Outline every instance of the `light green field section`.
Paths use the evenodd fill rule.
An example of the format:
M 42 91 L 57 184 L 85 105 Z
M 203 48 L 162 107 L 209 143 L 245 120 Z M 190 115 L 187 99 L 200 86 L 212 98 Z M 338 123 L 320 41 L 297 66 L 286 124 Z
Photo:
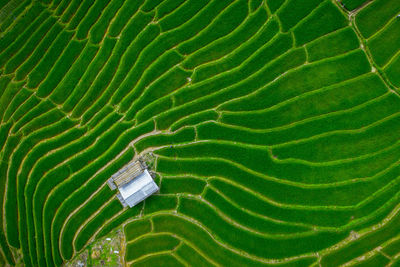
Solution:
M 336 266 L 343 265 L 382 266 L 400 263 L 400 101 L 398 91 L 400 84 L 400 6 L 398 0 L 331 0 L 274 0 L 71 0 L 25 1 L 0 3 L 0 193 L 1 197 L 0 265 L 15 264 L 18 249 L 26 266 L 60 266 L 86 248 L 92 241 L 103 237 L 118 227 L 123 227 L 127 244 L 125 259 L 129 266 Z M 106 185 L 106 180 L 134 157 L 152 152 L 155 158 L 154 169 L 160 192 L 131 209 L 123 208 L 111 190 Z

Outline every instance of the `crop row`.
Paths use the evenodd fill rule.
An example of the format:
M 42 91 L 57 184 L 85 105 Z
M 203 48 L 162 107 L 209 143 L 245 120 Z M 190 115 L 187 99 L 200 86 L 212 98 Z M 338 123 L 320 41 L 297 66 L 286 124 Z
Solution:
M 5 240 L 0 233 L 0 244 L 7 261 L 13 262 L 7 246 L 21 247 L 25 265 L 57 266 L 70 259 L 95 238 L 102 237 L 129 219 L 142 217 L 124 227 L 128 242 L 126 259 L 133 265 L 148 264 L 200 265 L 205 262 L 212 265 L 315 264 L 318 260 L 315 253 L 327 249 L 322 260 L 328 265 L 353 260 L 339 249 L 329 255 L 329 248 L 347 238 L 353 232 L 369 228 L 383 221 L 398 202 L 400 184 L 398 162 L 400 147 L 395 137 L 399 130 L 397 97 L 386 85 L 388 79 L 395 84 L 398 55 L 395 46 L 384 40 L 397 32 L 393 14 L 380 8 L 372 21 L 362 20 L 372 4 L 365 6 L 356 16 L 357 31 L 349 25 L 346 17 L 333 1 L 311 0 L 299 7 L 295 1 L 224 0 L 194 1 L 63 1 L 23 2 L 15 12 L 15 23 L 8 19 L 0 26 L 6 30 L 0 39 L 0 118 L 0 173 L 6 183 L 0 186 L 5 195 Z M 155 149 L 157 178 L 161 192 L 132 209 L 123 209 L 105 184 L 110 175 L 138 154 Z M 387 234 L 377 233 L 368 243 L 378 246 L 387 241 L 396 228 L 388 226 Z M 356 240 L 345 245 L 362 256 L 374 247 L 358 249 Z M 381 78 L 381 69 L 373 73 L 368 59 L 371 55 L 377 65 L 383 68 L 387 77 Z M 397 7 L 392 0 L 376 0 L 383 6 Z M 367 40 L 367 54 L 360 44 L 360 35 Z M 346 5 L 360 6 L 362 1 L 344 1 Z M 379 256 L 373 256 L 369 262 L 383 261 Z M 386 247 L 395 251 L 396 242 Z
M 386 208 L 391 207 L 398 197 L 397 191 L 399 181 L 396 174 L 398 170 L 396 167 L 386 174 L 386 184 L 379 190 L 371 187 L 372 193 L 365 195 L 358 200 L 361 202 L 353 202 L 348 197 L 348 203 L 337 203 L 340 195 L 343 197 L 342 193 L 346 192 L 346 187 L 351 192 L 356 190 L 358 186 L 351 183 L 348 186 L 338 187 L 333 184 L 330 188 L 321 187 L 301 188 L 270 181 L 260 174 L 253 174 L 249 171 L 245 171 L 225 161 L 215 159 L 196 158 L 196 160 L 183 159 L 177 160 L 173 160 L 162 157 L 157 164 L 159 172 L 181 175 L 186 173 L 204 177 L 221 177 L 224 181 L 229 179 L 234 185 L 218 182 L 215 183 L 224 187 L 217 186 L 218 191 L 225 192 L 224 190 L 230 188 L 231 191 L 237 185 L 236 193 L 226 192 L 226 195 L 230 198 L 240 198 L 245 195 L 248 195 L 247 201 L 243 202 L 246 198 L 236 200 L 237 205 L 240 205 L 250 210 L 255 210 L 250 203 L 250 199 L 254 199 L 263 198 L 257 206 L 260 210 L 258 213 L 280 220 L 291 222 L 302 223 L 323 227 L 350 227 L 354 224 L 362 223 L 365 218 L 371 218 L 371 214 L 383 212 L 383 207 L 386 202 Z M 244 189 L 252 191 L 252 193 L 240 193 Z M 323 198 L 320 204 L 318 197 Z M 346 225 L 352 220 L 354 221 L 350 225 Z M 340 189 L 345 191 L 336 191 L 336 188 Z M 284 196 L 280 192 L 287 192 Z M 324 199 L 331 195 L 331 199 Z M 268 187 L 268 191 L 262 190 Z
M 173 249 L 173 253 L 167 253 L 173 257 L 181 258 L 185 262 L 191 263 L 197 266 L 210 265 L 216 265 L 228 263 L 233 266 L 239 266 L 244 264 L 254 266 L 267 264 L 267 262 L 261 263 L 247 255 L 221 244 L 219 240 L 208 230 L 204 226 L 200 226 L 199 222 L 179 214 L 175 215 L 162 214 L 152 216 L 146 220 L 151 220 L 152 229 L 143 227 L 149 224 L 144 221 L 135 221 L 125 226 L 125 230 L 128 240 L 133 240 L 128 244 L 127 259 L 131 260 L 140 256 L 140 260 L 134 264 L 153 260 L 153 256 L 169 249 Z M 292 264 L 309 264 L 315 260 L 311 257 L 294 260 L 289 262 L 287 266 L 295 266 Z M 152 249 L 144 244 L 148 241 L 155 238 L 159 239 L 159 244 L 166 244 L 162 247 L 155 248 L 153 243 Z M 278 262 L 274 264 L 271 261 L 271 265 L 285 265 Z M 182 243 L 176 247 L 177 243 L 176 238 Z M 149 254 L 148 258 L 141 256 Z M 238 235 L 231 235 L 233 238 Z M 142 243 L 142 246 L 137 246 Z
M 400 51 L 398 46 L 400 33 L 399 32 L 399 21 L 398 14 L 400 11 L 400 5 L 398 1 L 392 0 L 378 0 L 370 3 L 360 10 L 355 17 L 354 22 L 358 29 L 370 54 L 378 69 L 385 75 L 392 85 L 398 88 L 400 87 L 400 80 L 398 75 L 400 68 Z
M 128 242 L 126 259 L 131 262 L 133 259 L 135 264 L 154 260 L 158 261 L 159 256 L 170 255 L 172 260 L 196 263 L 198 264 L 206 262 L 210 264 L 226 263 L 232 260 L 232 266 L 238 266 L 245 262 L 255 265 L 257 261 L 249 258 L 236 250 L 229 249 L 214 235 L 217 233 L 223 233 L 224 229 L 217 232 L 209 228 L 199 227 L 200 220 L 193 220 L 193 217 L 187 217 L 179 213 L 175 215 L 162 214 L 153 216 L 140 220 L 136 220 L 130 223 L 125 226 L 125 232 Z M 377 231 L 371 230 L 354 234 L 358 236 L 353 239 L 346 238 L 347 242 L 341 245 L 336 249 L 332 251 L 327 250 L 323 254 L 321 262 L 326 266 L 334 266 L 345 263 L 350 260 L 354 259 L 354 255 L 362 255 L 392 237 L 392 241 L 384 245 L 383 251 L 388 252 L 384 257 L 378 252 L 362 261 L 363 264 L 384 262 L 389 263 L 386 255 L 393 255 L 393 252 L 399 252 L 395 249 L 398 239 L 394 238 L 397 227 L 398 212 L 394 212 L 385 218 L 390 220 L 378 226 L 374 226 Z M 315 259 L 311 256 L 292 261 L 286 262 L 289 266 L 311 264 Z M 190 206 L 189 212 L 199 207 L 198 205 Z M 213 223 L 208 223 L 209 226 L 219 227 Z M 203 213 L 196 213 L 194 216 L 199 219 L 198 215 Z M 274 262 L 276 264 L 285 265 L 285 263 Z M 229 234 L 233 239 L 238 236 Z M 154 246 L 154 240 L 157 240 L 157 246 Z M 191 244 L 191 240 L 197 241 Z M 237 229 L 233 232 L 237 233 Z M 180 258 L 183 255 L 187 256 Z

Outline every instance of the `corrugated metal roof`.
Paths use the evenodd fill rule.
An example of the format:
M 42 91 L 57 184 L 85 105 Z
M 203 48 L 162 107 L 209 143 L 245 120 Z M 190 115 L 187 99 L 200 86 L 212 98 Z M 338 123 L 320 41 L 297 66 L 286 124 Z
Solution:
M 146 197 L 146 195 L 140 190 L 137 192 L 136 192 L 127 198 L 126 201 L 127 205 L 129 205 L 129 207 L 133 207 L 134 206 L 145 199 Z
M 128 206 L 132 207 L 138 203 L 142 201 L 152 194 L 159 190 L 158 186 L 153 180 L 151 176 L 147 170 L 144 170 L 142 174 L 141 174 L 131 181 L 123 186 L 119 187 L 119 189 L 121 196 L 127 204 Z
M 113 179 L 111 178 L 110 177 L 107 181 L 107 183 L 109 187 L 111 190 L 115 190 L 117 188 L 115 184 L 114 183 Z
M 157 185 L 153 182 L 146 185 L 147 189 L 142 188 L 142 189 L 136 192 L 130 196 L 125 200 L 128 205 L 128 206 L 132 207 L 144 200 L 148 197 L 154 193 L 159 189 Z
M 111 176 L 112 177 L 106 181 L 111 190 L 118 188 L 119 194 L 118 192 L 117 197 L 120 201 L 124 208 L 127 206 L 132 207 L 134 206 L 148 197 L 159 190 L 157 185 L 148 171 L 140 161 L 132 161 L 117 172 Z

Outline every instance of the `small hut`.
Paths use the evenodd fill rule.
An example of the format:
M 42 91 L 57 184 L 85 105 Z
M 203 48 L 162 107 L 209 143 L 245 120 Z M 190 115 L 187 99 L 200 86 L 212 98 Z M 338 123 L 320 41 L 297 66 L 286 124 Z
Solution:
M 134 161 L 129 163 L 108 179 L 107 183 L 111 190 L 118 189 L 119 193 L 118 192 L 117 197 L 120 201 L 124 208 L 127 206 L 132 207 L 145 199 L 159 190 L 159 189 L 146 167 L 145 164 L 139 161 Z

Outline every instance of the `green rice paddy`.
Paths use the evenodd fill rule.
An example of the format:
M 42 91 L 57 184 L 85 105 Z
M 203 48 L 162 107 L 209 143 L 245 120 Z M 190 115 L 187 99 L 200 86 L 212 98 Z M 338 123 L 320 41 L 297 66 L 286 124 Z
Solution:
M 132 266 L 400 266 L 400 1 L 395 0 L 21 0 L 0 1 L 0 196 L 0 266 L 15 265 L 23 260 L 25 266 L 60 266 L 82 252 L 95 240 L 104 237 L 116 228 L 123 227 L 126 243 L 125 262 Z M 160 192 L 131 209 L 123 209 L 115 195 L 106 185 L 106 180 L 134 157 L 152 154 Z

